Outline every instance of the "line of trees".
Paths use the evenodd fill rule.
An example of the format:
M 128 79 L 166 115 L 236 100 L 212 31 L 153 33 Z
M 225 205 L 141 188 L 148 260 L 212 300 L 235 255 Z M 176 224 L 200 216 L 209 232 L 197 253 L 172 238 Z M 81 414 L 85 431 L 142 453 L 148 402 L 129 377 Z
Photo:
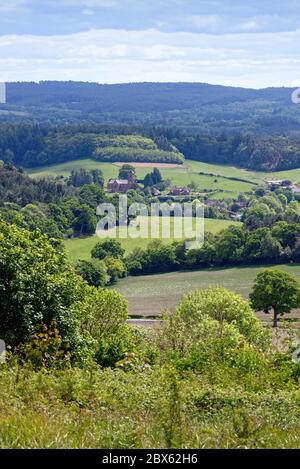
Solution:
M 277 264 L 281 262 L 300 262 L 300 224 L 292 224 L 282 221 L 274 224 L 272 228 L 263 227 L 250 231 L 243 227 L 231 226 L 227 229 L 215 235 L 208 233 L 201 248 L 193 249 L 186 249 L 185 242 L 176 241 L 169 245 L 165 245 L 161 240 L 153 240 L 146 249 L 137 248 L 127 256 L 125 262 L 129 275 L 138 275 L 153 274 L 183 269 L 195 269 L 211 267 L 222 267 L 230 265 L 261 264 Z
M 87 157 L 94 158 L 100 161 L 135 161 L 175 163 L 181 164 L 185 158 L 211 163 L 228 164 L 256 170 L 269 171 L 293 169 L 300 166 L 300 141 L 297 132 L 290 135 L 254 134 L 250 132 L 232 133 L 220 130 L 212 134 L 205 130 L 195 135 L 194 131 L 182 131 L 179 126 L 172 129 L 155 125 L 118 124 L 104 125 L 87 123 L 64 125 L 7 122 L 0 124 L 0 159 L 19 166 L 30 167 L 59 163 Z
M 174 143 L 177 147 L 185 156 L 188 159 L 213 163 L 234 165 L 251 169 L 265 171 L 278 171 L 300 167 L 300 141 L 299 136 L 290 137 L 286 136 L 258 135 L 254 135 L 249 133 L 230 135 L 223 132 L 217 136 L 205 135 L 190 136 L 174 139 Z

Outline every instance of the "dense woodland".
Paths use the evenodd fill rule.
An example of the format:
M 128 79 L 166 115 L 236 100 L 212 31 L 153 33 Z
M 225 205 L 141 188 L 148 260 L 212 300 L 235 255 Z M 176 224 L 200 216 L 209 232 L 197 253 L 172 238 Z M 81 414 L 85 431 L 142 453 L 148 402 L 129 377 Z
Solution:
M 46 179 L 34 180 L 21 170 L 11 165 L 0 164 L 0 197 L 1 201 L 0 210 L 1 218 L 8 222 L 17 224 L 31 230 L 39 229 L 50 237 L 60 238 L 64 237 L 93 234 L 97 225 L 96 208 L 99 203 L 106 200 L 106 196 L 102 188 L 103 184 L 102 173 L 95 171 L 90 172 L 81 171 L 77 173 L 73 172 L 67 182 Z
M 277 134 L 299 132 L 300 128 L 299 121 L 300 114 L 299 107 L 291 103 L 291 88 L 271 88 L 259 90 L 237 88 L 195 83 L 139 83 L 115 85 L 101 85 L 94 83 L 68 82 L 43 82 L 39 83 L 7 83 L 7 105 L 0 105 L 0 120 L 59 122 L 96 122 L 105 125 L 113 124 L 135 126 L 140 125 L 144 128 L 157 127 L 181 130 L 184 134 L 193 135 L 219 134 L 221 129 L 233 135 L 238 131 L 243 132 Z
M 11 162 L 16 165 L 28 167 L 40 166 L 55 163 L 65 162 L 76 159 L 91 158 L 105 162 L 121 161 L 160 162 L 181 164 L 185 158 L 166 138 L 158 134 L 154 139 L 136 134 L 131 135 L 125 133 L 127 129 L 115 129 L 111 127 L 105 128 L 101 126 L 86 124 L 81 125 L 61 126 L 29 124 L 2 124 L 0 128 L 0 158 L 5 162 Z M 119 130 L 120 134 L 116 134 Z
M 66 125 L 62 124 L 39 124 L 1 123 L 0 128 L 0 158 L 5 162 L 10 162 L 17 166 L 33 167 L 85 158 L 92 158 L 102 162 L 129 161 L 171 163 L 182 164 L 185 158 L 204 162 L 226 164 L 264 171 L 282 170 L 300 167 L 300 135 L 281 136 L 241 134 L 230 136 L 224 131 L 217 136 L 208 135 L 188 136 L 184 135 L 178 130 L 170 131 L 166 129 L 153 127 L 146 129 L 124 126 L 104 126 L 91 123 Z

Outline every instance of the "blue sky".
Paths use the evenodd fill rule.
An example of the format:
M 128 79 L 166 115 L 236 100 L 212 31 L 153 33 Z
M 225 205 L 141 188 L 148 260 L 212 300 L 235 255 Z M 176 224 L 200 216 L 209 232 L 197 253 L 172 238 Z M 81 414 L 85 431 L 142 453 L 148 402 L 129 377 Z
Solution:
M 135 81 L 196 81 L 259 88 L 269 86 L 300 86 L 300 0 L 279 1 L 275 0 L 209 0 L 10 0 L 0 0 L 0 80 L 7 81 L 18 80 L 69 79 L 110 83 Z

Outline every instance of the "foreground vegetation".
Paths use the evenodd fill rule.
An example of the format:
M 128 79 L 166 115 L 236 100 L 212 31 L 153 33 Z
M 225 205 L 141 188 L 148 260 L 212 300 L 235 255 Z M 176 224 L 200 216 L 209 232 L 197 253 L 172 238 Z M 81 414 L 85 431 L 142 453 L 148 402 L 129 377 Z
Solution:
M 92 370 L 72 369 L 61 371 L 36 372 L 25 368 L 2 368 L 0 374 L 0 399 L 1 413 L 0 448 L 217 448 L 299 448 L 300 426 L 300 396 L 297 387 L 297 373 L 285 358 L 279 355 L 267 364 L 247 363 L 246 355 L 235 370 L 213 365 L 208 372 L 179 371 L 165 366 L 143 372 L 125 372 L 121 370 Z
M 269 289 L 264 308 L 269 308 L 277 294 L 283 299 L 273 311 L 279 314 L 300 303 L 300 283 L 290 276 L 274 271 L 266 271 L 258 277 L 253 290 L 253 305 L 232 292 L 220 287 L 190 292 L 181 299 L 175 311 L 165 311 L 162 324 L 149 330 L 131 327 L 127 322 L 128 312 L 126 300 L 114 290 L 90 287 L 75 271 L 66 258 L 62 244 L 36 231 L 30 232 L 14 225 L 0 222 L 0 335 L 7 345 L 6 362 L 0 364 L 0 407 L 1 413 L 0 448 L 248 448 L 299 447 L 300 425 L 299 363 L 294 359 L 297 329 L 286 327 L 284 335 L 274 330 L 273 337 L 255 316 L 252 307 L 259 304 L 264 288 Z M 124 251 L 116 243 L 107 245 L 113 254 L 121 256 Z M 105 253 L 100 246 L 95 251 L 100 260 Z M 287 280 L 291 287 L 281 296 Z

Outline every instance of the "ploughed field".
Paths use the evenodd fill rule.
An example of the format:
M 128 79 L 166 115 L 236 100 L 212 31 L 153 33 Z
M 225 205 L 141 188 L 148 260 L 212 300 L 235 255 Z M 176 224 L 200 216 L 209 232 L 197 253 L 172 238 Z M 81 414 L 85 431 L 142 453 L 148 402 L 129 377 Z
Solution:
M 184 271 L 152 275 L 133 277 L 128 277 L 119 281 L 117 285 L 113 287 L 128 299 L 130 314 L 133 316 L 139 316 L 154 317 L 160 315 L 164 309 L 174 309 L 182 296 L 190 290 L 207 288 L 211 286 L 222 286 L 237 293 L 246 298 L 247 298 L 252 287 L 255 277 L 259 271 L 268 266 L 250 266 L 246 267 L 241 267 L 218 269 L 214 268 L 195 271 Z M 271 268 L 277 268 L 293 274 L 300 280 L 300 264 L 290 264 L 288 265 L 271 266 Z M 286 315 L 287 318 L 299 317 L 299 313 L 295 312 L 290 315 Z M 264 320 L 270 317 L 262 313 L 258 315 Z

